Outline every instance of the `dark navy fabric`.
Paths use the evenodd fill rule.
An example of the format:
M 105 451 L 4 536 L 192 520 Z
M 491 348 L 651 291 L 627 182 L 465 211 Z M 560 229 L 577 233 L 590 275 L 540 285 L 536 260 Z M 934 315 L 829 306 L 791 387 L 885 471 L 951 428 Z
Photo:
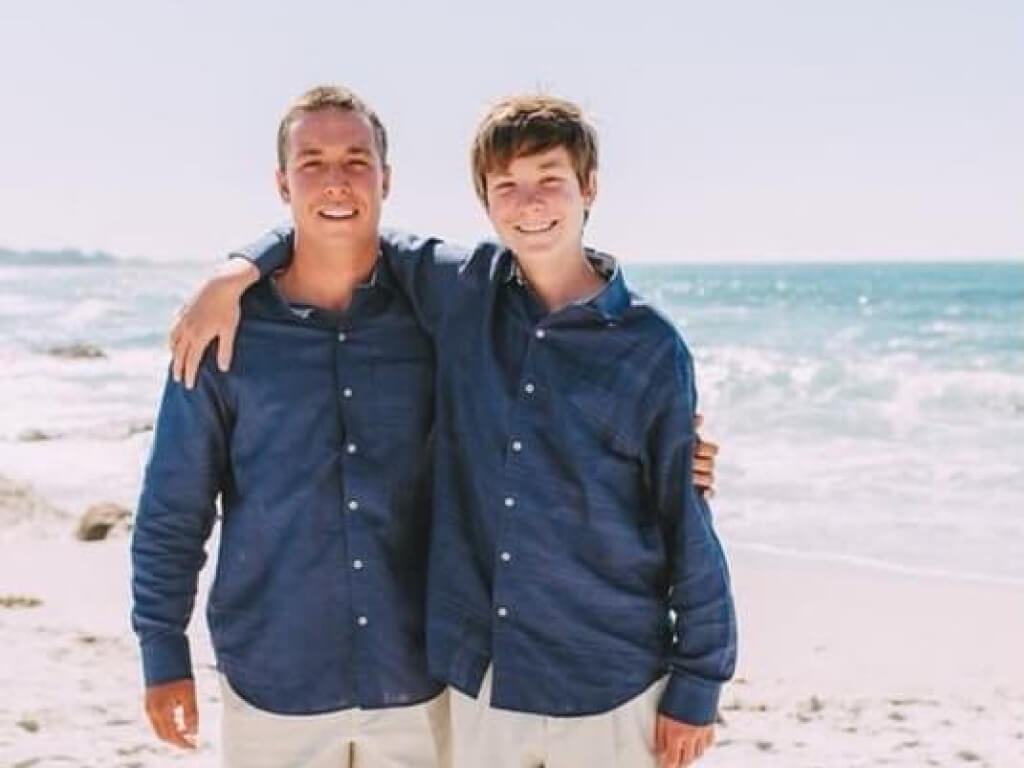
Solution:
M 208 619 L 219 668 L 243 697 L 260 708 L 286 715 L 406 705 L 433 698 L 444 686 L 428 677 L 424 633 L 425 574 L 430 518 L 430 454 L 434 416 L 434 361 L 432 347 L 386 265 L 379 263 L 374 281 L 357 289 L 351 307 L 342 314 L 287 304 L 267 277 L 246 292 L 231 371 L 219 373 L 211 351 L 204 358 L 195 390 L 168 381 L 165 387 L 136 519 L 133 542 L 133 622 L 141 642 L 145 679 L 149 685 L 192 676 L 186 632 L 207 540 L 214 525 L 219 495 L 222 509 L 219 561 L 208 604 Z
M 434 343 L 438 363 L 433 525 L 429 569 L 427 633 L 430 673 L 475 697 L 488 664 L 493 665 L 493 706 L 562 717 L 607 711 L 639 694 L 660 675 L 671 675 L 660 710 L 695 725 L 714 721 L 721 686 L 735 666 L 736 624 L 727 566 L 708 508 L 692 484 L 695 394 L 692 358 L 674 326 L 627 289 L 621 271 L 614 269 L 604 289 L 590 300 L 547 314 L 518 275 L 511 252 L 486 242 L 470 254 L 436 240 L 391 233 L 384 254 Z M 265 271 L 281 264 L 289 252 L 288 231 L 279 231 L 247 251 Z

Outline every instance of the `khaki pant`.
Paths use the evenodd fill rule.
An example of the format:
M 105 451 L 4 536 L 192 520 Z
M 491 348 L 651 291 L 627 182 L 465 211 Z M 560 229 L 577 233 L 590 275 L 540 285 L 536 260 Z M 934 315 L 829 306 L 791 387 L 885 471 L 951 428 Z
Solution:
M 491 671 L 489 667 L 476 700 L 451 688 L 452 768 L 630 768 L 657 767 L 655 748 L 655 729 L 658 704 L 668 678 L 657 681 L 645 691 L 619 707 L 601 714 L 575 717 L 554 717 L 492 708 L 489 703 L 491 695 Z
M 423 704 L 379 709 L 353 709 L 314 715 L 281 715 L 258 709 L 241 698 L 222 675 L 221 684 L 223 699 L 222 734 L 222 759 L 224 768 L 449 768 L 449 704 L 447 691 Z

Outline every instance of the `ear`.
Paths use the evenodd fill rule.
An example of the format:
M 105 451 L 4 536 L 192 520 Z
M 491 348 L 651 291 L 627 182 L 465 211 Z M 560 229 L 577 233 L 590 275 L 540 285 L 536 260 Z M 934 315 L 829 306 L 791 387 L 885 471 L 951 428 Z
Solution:
M 275 180 L 279 195 L 282 201 L 286 204 L 290 202 L 290 193 L 285 172 L 278 168 L 275 172 Z
M 581 190 L 585 205 L 588 210 L 592 207 L 597 194 L 597 176 L 596 171 L 591 171 L 586 186 Z
M 391 167 L 388 165 L 384 165 L 382 177 L 382 196 L 385 200 L 389 195 L 391 183 Z

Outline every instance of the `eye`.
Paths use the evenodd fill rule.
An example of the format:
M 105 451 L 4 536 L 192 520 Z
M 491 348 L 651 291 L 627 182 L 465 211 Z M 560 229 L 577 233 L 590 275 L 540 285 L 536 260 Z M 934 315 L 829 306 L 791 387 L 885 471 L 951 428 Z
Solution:
M 541 184 L 546 187 L 553 187 L 559 185 L 563 181 L 561 177 L 553 176 L 549 176 L 541 178 Z
M 318 168 L 322 165 L 322 161 L 313 159 L 314 160 L 308 160 L 302 163 L 299 167 L 305 170 L 310 170 Z
M 500 182 L 492 186 L 492 192 L 501 195 L 506 195 L 515 189 L 515 184 L 509 181 Z

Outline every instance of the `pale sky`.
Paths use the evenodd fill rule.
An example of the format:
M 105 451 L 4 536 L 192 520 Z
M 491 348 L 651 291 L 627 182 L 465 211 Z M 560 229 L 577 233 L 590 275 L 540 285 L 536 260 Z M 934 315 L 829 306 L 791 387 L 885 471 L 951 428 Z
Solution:
M 273 189 L 275 127 L 290 100 L 312 85 L 338 82 L 352 87 L 375 107 L 390 130 L 394 184 L 385 223 L 469 241 L 490 232 L 469 181 L 467 149 L 476 121 L 488 103 L 506 94 L 538 88 L 580 102 L 598 126 L 602 151 L 598 198 L 586 240 L 633 261 L 940 259 L 1024 258 L 1024 2 L 1017 0 L 717 0 L 710 2 L 393 2 L 224 2 L 120 0 L 0 2 L 0 247 L 103 249 L 124 257 L 213 260 L 287 216 Z

